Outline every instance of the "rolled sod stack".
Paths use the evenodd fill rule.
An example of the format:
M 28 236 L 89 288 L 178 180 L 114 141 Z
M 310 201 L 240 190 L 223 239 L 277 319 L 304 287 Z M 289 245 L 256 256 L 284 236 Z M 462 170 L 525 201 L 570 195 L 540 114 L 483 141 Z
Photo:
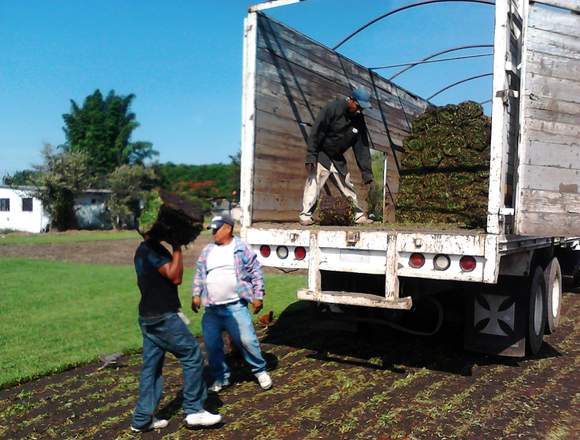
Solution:
M 405 223 L 419 223 L 448 224 L 469 228 L 482 228 L 486 225 L 488 192 L 491 127 L 491 118 L 487 117 L 478 103 L 468 101 L 460 104 L 431 108 L 413 122 L 411 134 L 404 143 L 405 152 L 401 164 L 400 184 L 397 199 L 396 213 L 397 221 Z
M 139 232 L 143 235 L 150 235 L 176 246 L 181 246 L 186 245 L 193 241 L 199 234 L 203 226 L 203 211 L 201 206 L 197 204 L 171 193 L 162 190 L 150 192 L 145 202 L 144 208 L 139 219 Z

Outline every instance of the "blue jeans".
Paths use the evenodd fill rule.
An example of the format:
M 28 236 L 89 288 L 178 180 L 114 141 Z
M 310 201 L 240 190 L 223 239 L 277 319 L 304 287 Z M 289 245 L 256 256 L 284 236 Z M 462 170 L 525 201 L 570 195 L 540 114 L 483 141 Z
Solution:
M 202 329 L 208 355 L 209 367 L 214 380 L 224 383 L 229 382 L 230 371 L 224 359 L 222 331 L 227 331 L 235 344 L 242 354 L 245 361 L 250 365 L 252 372 L 256 374 L 266 370 L 266 363 L 261 353 L 260 347 L 246 303 L 239 301 L 235 303 L 206 307 L 202 320 Z
M 150 424 L 160 400 L 163 386 L 162 370 L 166 351 L 170 352 L 180 361 L 183 371 L 183 409 L 186 415 L 202 411 L 207 395 L 206 385 L 202 377 L 203 361 L 199 345 L 187 327 L 176 313 L 170 313 L 151 319 L 140 317 L 139 322 L 143 336 L 143 363 L 140 376 L 139 395 L 132 422 L 132 426 L 136 428 L 144 428 Z

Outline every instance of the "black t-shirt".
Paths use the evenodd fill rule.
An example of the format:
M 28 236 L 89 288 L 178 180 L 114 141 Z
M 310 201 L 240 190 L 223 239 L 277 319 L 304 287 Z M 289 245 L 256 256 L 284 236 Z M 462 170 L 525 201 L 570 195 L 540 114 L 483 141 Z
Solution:
M 156 316 L 171 312 L 177 312 L 181 305 L 179 299 L 177 286 L 168 279 L 161 275 L 158 269 L 165 264 L 171 262 L 172 258 L 171 254 L 158 242 L 147 240 L 142 242 L 136 251 L 134 258 L 135 269 L 137 274 L 138 284 L 141 294 L 141 300 L 139 304 L 139 315 L 145 317 Z

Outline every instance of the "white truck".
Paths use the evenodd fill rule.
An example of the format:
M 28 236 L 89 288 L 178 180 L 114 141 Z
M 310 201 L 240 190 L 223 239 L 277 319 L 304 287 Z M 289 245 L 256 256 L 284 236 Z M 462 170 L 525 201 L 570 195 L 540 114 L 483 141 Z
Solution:
M 366 316 L 378 316 L 387 309 L 409 310 L 423 298 L 458 290 L 465 303 L 465 345 L 467 349 L 509 356 L 522 356 L 539 352 L 545 331 L 554 332 L 559 322 L 563 275 L 577 276 L 580 262 L 580 0 L 496 0 L 495 9 L 491 151 L 487 224 L 484 230 L 398 226 L 389 222 L 368 227 L 301 227 L 297 221 L 306 173 L 303 164 L 309 127 L 321 107 L 337 95 L 347 96 L 352 87 L 361 86 L 371 90 L 373 110 L 365 113 L 372 148 L 384 153 L 383 186 L 396 193 L 400 177 L 394 164 L 404 153 L 402 146 L 414 116 L 422 113 L 431 103 L 327 47 L 263 14 L 267 8 L 300 0 L 282 0 L 263 3 L 250 8 L 244 24 L 241 177 L 242 236 L 253 246 L 262 264 L 287 270 L 308 269 L 308 286 L 296 293 L 299 299 L 334 305 L 348 314 L 354 309 L 367 311 Z M 352 156 L 347 157 L 358 192 L 362 187 Z M 386 219 L 397 209 L 390 198 L 384 198 Z

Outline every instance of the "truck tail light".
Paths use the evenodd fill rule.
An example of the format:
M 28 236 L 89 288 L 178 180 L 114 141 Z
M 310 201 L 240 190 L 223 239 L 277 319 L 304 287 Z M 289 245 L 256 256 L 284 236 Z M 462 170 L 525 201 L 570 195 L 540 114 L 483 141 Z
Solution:
M 304 260 L 304 259 L 306 256 L 306 249 L 303 247 L 296 247 L 294 251 L 295 259 L 298 260 Z
M 420 268 L 424 265 L 425 261 L 425 256 L 424 258 L 423 254 L 417 253 L 413 253 L 409 258 L 409 265 L 413 268 Z
M 477 264 L 475 258 L 471 256 L 463 256 L 460 260 L 459 264 L 460 264 L 461 269 L 466 272 L 469 272 L 474 270 Z
M 435 256 L 433 260 L 434 268 L 434 269 L 439 271 L 443 271 L 448 269 L 450 265 L 450 258 L 446 255 L 440 254 Z
M 282 259 L 286 259 L 288 257 L 289 251 L 288 253 L 288 248 L 284 246 L 278 246 L 276 250 L 276 255 L 277 253 L 278 258 Z
M 271 252 L 271 251 L 270 247 L 266 245 L 262 245 L 260 248 L 260 253 L 262 257 L 266 258 L 270 256 Z

